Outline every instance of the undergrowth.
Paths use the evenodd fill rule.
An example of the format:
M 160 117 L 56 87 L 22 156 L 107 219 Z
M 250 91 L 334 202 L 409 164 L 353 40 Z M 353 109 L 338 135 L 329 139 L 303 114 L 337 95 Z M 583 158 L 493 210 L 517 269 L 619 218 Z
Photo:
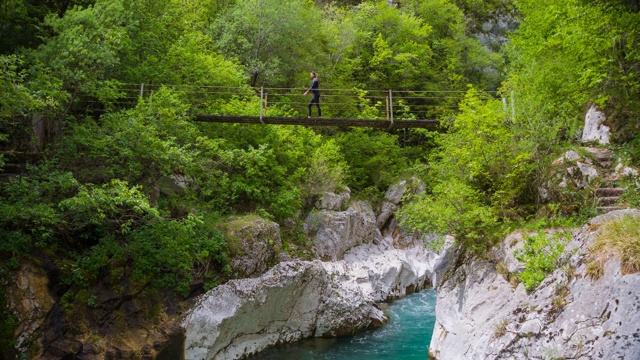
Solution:
M 636 217 L 628 215 L 619 220 L 614 220 L 604 223 L 601 227 L 596 239 L 590 249 L 590 260 L 587 266 L 589 274 L 593 277 L 599 277 L 603 272 L 604 263 L 609 259 L 613 257 L 620 258 L 622 265 L 622 273 L 625 274 L 640 272 L 640 223 Z

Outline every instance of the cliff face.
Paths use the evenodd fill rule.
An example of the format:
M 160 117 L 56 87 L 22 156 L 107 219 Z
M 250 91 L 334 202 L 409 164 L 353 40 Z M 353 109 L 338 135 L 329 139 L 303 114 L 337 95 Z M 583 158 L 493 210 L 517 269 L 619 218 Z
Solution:
M 426 250 L 420 234 L 407 234 L 397 224 L 392 212 L 382 215 L 389 206 L 382 206 L 381 215 L 377 216 L 368 203 L 356 200 L 345 211 L 338 211 L 342 206 L 324 206 L 306 219 L 305 228 L 312 239 L 314 250 L 319 257 L 333 260 L 332 262 L 295 260 L 280 263 L 258 278 L 233 280 L 210 291 L 201 297 L 195 307 L 189 311 L 182 324 L 185 331 L 185 358 L 190 359 L 239 359 L 276 344 L 293 342 L 304 338 L 348 335 L 360 330 L 381 325 L 388 318 L 375 304 L 403 296 L 438 283 L 451 257 L 451 246 L 436 253 Z M 409 188 L 404 181 L 388 190 L 385 203 L 395 208 Z
M 512 253 L 522 245 L 523 235 L 517 233 L 509 237 L 489 255 L 489 260 L 471 259 L 463 260 L 438 289 L 435 329 L 430 346 L 430 357 L 437 359 L 553 359 L 557 358 L 604 359 L 640 359 L 640 274 L 623 274 L 619 260 L 611 258 L 606 261 L 602 276 L 596 280 L 590 276 L 587 267 L 589 248 L 596 236 L 598 226 L 604 221 L 627 214 L 640 216 L 640 210 L 622 210 L 595 217 L 588 226 L 575 230 L 564 251 L 567 261 L 563 268 L 555 270 L 533 292 L 527 293 L 521 283 L 515 287 L 498 272 L 495 264 L 500 263 L 510 272 L 522 268 Z

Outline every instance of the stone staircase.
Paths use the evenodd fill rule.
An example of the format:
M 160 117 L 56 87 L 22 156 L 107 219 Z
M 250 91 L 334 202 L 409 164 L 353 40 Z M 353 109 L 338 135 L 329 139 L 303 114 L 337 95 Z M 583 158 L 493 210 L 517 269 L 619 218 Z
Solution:
M 594 156 L 602 170 L 602 182 L 599 188 L 596 189 L 595 194 L 597 206 L 596 208 L 599 213 L 606 213 L 615 210 L 625 208 L 619 204 L 619 198 L 626 189 L 621 187 L 618 184 L 620 179 L 619 176 L 614 173 L 614 162 L 612 158 L 612 151 L 607 149 L 597 148 L 586 148 L 586 150 Z

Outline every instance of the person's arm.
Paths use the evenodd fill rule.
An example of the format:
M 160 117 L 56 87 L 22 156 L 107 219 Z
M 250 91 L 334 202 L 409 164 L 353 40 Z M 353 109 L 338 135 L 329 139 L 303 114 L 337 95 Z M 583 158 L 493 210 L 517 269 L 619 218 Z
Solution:
M 316 78 L 314 78 L 310 87 L 304 94 L 305 96 L 309 93 L 308 92 L 313 90 L 314 89 L 318 89 L 318 83 Z

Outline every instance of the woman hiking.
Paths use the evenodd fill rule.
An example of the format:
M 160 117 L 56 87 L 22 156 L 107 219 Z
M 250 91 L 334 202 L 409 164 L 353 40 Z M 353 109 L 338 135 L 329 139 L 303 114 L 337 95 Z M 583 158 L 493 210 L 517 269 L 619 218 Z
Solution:
M 308 104 L 308 118 L 311 118 L 311 109 L 313 104 L 315 104 L 317 108 L 318 112 L 318 117 L 321 117 L 320 98 L 319 87 L 319 83 L 317 77 L 317 75 L 313 70 L 310 74 L 310 78 L 312 79 L 312 83 L 310 88 L 304 93 L 305 97 L 310 91 L 314 94 Z

